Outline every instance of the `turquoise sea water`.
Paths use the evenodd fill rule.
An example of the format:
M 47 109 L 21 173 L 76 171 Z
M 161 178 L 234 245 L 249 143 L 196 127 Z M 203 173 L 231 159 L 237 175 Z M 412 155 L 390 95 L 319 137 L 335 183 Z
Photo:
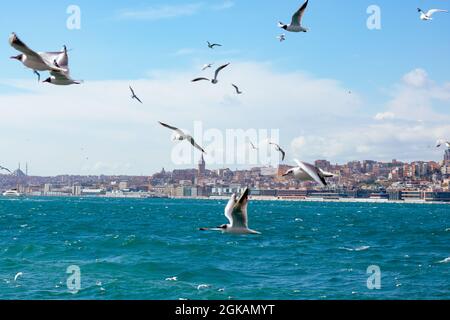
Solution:
M 216 226 L 226 222 L 223 212 L 225 201 L 150 199 L 143 200 L 78 198 L 38 198 L 10 199 L 0 198 L 0 299 L 265 299 L 450 299 L 450 206 L 439 205 L 273 202 L 250 202 L 250 227 L 262 232 L 262 236 L 238 236 L 199 232 L 198 227 Z M 81 272 L 81 290 L 76 294 L 68 292 L 66 268 L 72 265 L 79 265 Z M 381 290 L 367 289 L 367 269 L 372 264 L 381 268 Z

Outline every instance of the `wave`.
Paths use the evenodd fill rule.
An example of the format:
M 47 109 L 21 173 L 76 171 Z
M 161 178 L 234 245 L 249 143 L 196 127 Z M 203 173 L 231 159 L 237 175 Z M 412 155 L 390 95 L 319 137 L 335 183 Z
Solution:
M 366 250 L 370 249 L 370 246 L 362 246 L 355 248 L 351 248 L 341 247 L 338 249 L 343 250 L 354 252 L 366 251 Z

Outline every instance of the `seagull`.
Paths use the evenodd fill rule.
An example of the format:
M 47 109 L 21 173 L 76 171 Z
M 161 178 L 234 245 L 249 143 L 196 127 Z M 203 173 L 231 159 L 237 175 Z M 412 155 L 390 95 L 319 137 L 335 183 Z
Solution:
M 51 76 L 42 82 L 62 86 L 77 84 L 81 84 L 82 81 L 73 80 L 70 76 L 69 63 L 69 58 L 67 52 L 67 47 L 65 45 L 62 51 L 64 52 L 53 61 L 53 65 L 61 69 L 60 70 L 50 71 Z
M 436 148 L 440 148 L 441 146 L 445 144 L 447 148 L 450 148 L 450 141 L 444 140 L 445 139 L 441 139 L 437 141 L 436 144 Z
M 142 101 L 140 99 L 135 93 L 134 89 L 130 86 L 129 87 L 129 88 L 132 94 L 131 98 L 134 99 L 135 99 L 142 104 Z
M 303 181 L 314 181 L 318 183 L 323 187 L 327 186 L 326 178 L 334 177 L 334 174 L 323 171 L 319 168 L 313 165 L 295 160 L 298 166 L 298 167 L 289 170 L 282 176 L 284 177 L 288 176 L 292 176 L 296 179 Z
M 203 153 L 206 154 L 205 150 L 195 142 L 194 138 L 190 135 L 186 134 L 181 130 L 177 128 L 161 122 L 158 123 L 163 126 L 176 132 L 176 134 L 173 139 L 173 141 L 183 141 L 185 140 L 191 143 L 192 145 Z
M 11 175 L 12 173 L 10 169 L 9 171 L 9 169 L 2 166 L 0 166 L 0 170 L 6 171 L 10 173 Z
M 283 162 L 284 161 L 286 154 L 286 153 L 278 144 L 274 143 L 272 143 L 272 142 L 268 144 L 275 146 L 276 150 L 281 153 L 282 157 Z
M 10 57 L 11 59 L 15 59 L 19 61 L 26 67 L 32 70 L 38 77 L 38 81 L 40 81 L 40 73 L 37 71 L 65 71 L 59 67 L 54 64 L 55 59 L 58 59 L 65 51 L 57 52 L 36 52 L 31 49 L 23 42 L 19 38 L 16 33 L 12 33 L 9 39 L 9 42 L 12 47 L 22 53 L 18 55 Z
M 213 64 L 206 64 L 202 67 L 202 71 L 205 71 L 207 69 L 212 68 Z
M 432 16 L 434 13 L 441 12 L 448 12 L 447 10 L 437 9 L 432 9 L 427 12 L 426 13 L 419 8 L 417 9 L 420 14 L 420 19 L 426 21 L 433 20 Z
M 238 200 L 236 194 L 232 195 L 225 209 L 225 217 L 229 220 L 229 224 L 225 224 L 216 228 L 201 228 L 200 231 L 221 231 L 222 233 L 239 234 L 251 234 L 256 235 L 261 233 L 248 228 L 248 216 L 247 212 L 248 204 L 249 200 L 248 199 L 250 191 L 247 187 Z
M 208 40 L 207 42 L 208 46 L 210 49 L 214 49 L 214 47 L 219 46 L 217 47 L 222 47 L 222 45 L 220 44 L 216 44 L 218 43 L 211 44 Z
M 235 88 L 236 92 L 236 94 L 240 95 L 244 93 L 241 91 L 240 91 L 239 87 L 234 84 L 231 85 Z
M 292 32 L 308 32 L 308 29 L 303 27 L 301 24 L 305 11 L 308 5 L 308 0 L 307 0 L 295 14 L 293 15 L 291 24 L 287 25 L 281 22 L 278 23 L 279 27 L 287 31 Z
M 249 142 L 251 146 L 253 149 L 254 150 L 258 150 L 258 148 L 252 143 L 254 142 L 249 141 L 251 142 Z
M 281 42 L 285 41 L 286 39 L 286 35 L 284 34 L 280 34 L 282 35 L 277 36 L 277 39 Z
M 210 81 L 214 84 L 216 84 L 220 81 L 218 81 L 218 76 L 220 72 L 221 71 L 225 68 L 230 65 L 230 63 L 226 63 L 228 64 L 223 65 L 216 69 L 214 79 L 210 80 L 209 78 L 203 77 L 196 78 L 192 80 L 192 82 L 205 81 Z

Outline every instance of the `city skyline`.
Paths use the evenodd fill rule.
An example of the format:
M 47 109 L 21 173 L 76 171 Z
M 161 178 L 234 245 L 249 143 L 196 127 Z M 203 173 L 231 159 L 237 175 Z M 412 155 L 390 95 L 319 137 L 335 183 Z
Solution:
M 38 84 L 32 74 L 12 60 L 0 59 L 0 96 L 0 145 L 3 151 L 1 165 L 14 168 L 18 161 L 29 162 L 31 171 L 39 175 L 76 174 L 150 174 L 163 167 L 171 169 L 192 167 L 201 155 L 196 153 L 191 165 L 177 166 L 172 164 L 170 134 L 158 126 L 157 121 L 167 121 L 189 131 L 193 130 L 195 121 L 201 121 L 205 130 L 248 129 L 279 130 L 280 143 L 288 153 L 286 165 L 296 158 L 311 162 L 319 158 L 338 163 L 364 158 L 387 161 L 396 158 L 403 161 L 440 159 L 442 150 L 434 148 L 435 139 L 450 137 L 448 105 L 450 101 L 450 65 L 446 56 L 450 45 L 444 41 L 433 43 L 433 51 L 418 45 L 417 40 L 433 36 L 445 39 L 449 34 L 450 21 L 444 17 L 427 24 L 419 20 L 415 3 L 410 6 L 383 0 L 377 2 L 381 12 L 381 30 L 367 29 L 369 0 L 343 10 L 336 1 L 311 1 L 305 23 L 313 32 L 302 35 L 288 35 L 286 42 L 280 43 L 276 38 L 282 31 L 276 27 L 277 19 L 285 21 L 298 6 L 298 0 L 279 3 L 262 5 L 256 1 L 218 1 L 206 2 L 176 1 L 169 5 L 156 1 L 143 5 L 137 1 L 121 3 L 77 1 L 81 14 L 81 30 L 68 30 L 66 26 L 68 3 L 54 3 L 51 14 L 35 3 L 29 4 L 29 11 L 17 18 L 7 14 L 19 10 L 19 3 L 6 3 L 0 17 L 0 29 L 4 31 L 0 49 L 6 56 L 16 54 L 6 41 L 10 32 L 14 31 L 32 48 L 55 50 L 66 44 L 69 48 L 73 76 L 86 81 L 81 87 L 57 88 Z M 213 62 L 217 65 L 223 62 L 231 62 L 229 69 L 221 75 L 221 83 L 216 87 L 194 86 L 189 82 L 193 76 L 202 75 L 201 65 Z M 129 99 L 128 85 L 132 85 L 145 104 L 137 105 Z M 233 94 L 231 82 L 237 82 L 245 94 L 238 97 Z M 207 40 L 223 43 L 224 47 L 210 50 L 206 45 Z M 101 63 L 92 58 L 92 50 L 102 58 Z M 260 11 L 257 16 L 250 14 L 256 5 Z

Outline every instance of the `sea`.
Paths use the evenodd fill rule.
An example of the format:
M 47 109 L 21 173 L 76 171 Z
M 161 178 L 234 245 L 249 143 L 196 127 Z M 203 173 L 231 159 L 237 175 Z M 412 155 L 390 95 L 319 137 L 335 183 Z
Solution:
M 43 300 L 118 300 L 211 300 L 295 300 L 450 299 L 450 205 L 391 204 L 387 203 L 350 203 L 255 201 L 249 203 L 249 217 L 250 227 L 263 233 L 257 236 L 229 235 L 213 232 L 200 232 L 199 227 L 214 227 L 228 222 L 223 214 L 226 201 L 213 200 L 136 199 L 80 198 L 33 198 L 16 199 L 0 198 L 0 299 Z

